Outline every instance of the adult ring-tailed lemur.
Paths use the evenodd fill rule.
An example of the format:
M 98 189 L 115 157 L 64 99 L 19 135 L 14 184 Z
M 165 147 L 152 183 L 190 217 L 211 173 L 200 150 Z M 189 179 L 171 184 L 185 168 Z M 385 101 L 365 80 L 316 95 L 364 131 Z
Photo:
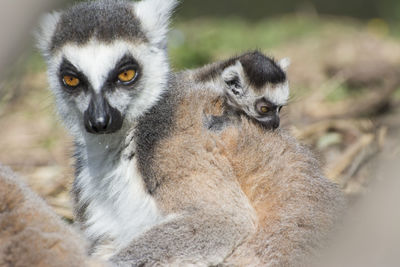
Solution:
M 333 225 L 342 203 L 341 193 L 336 186 L 323 177 L 317 162 L 310 152 L 281 131 L 266 132 L 251 118 L 243 115 L 241 120 L 216 131 L 210 130 L 204 120 L 206 110 L 213 110 L 213 101 L 219 97 L 213 90 L 192 90 L 205 85 L 188 75 L 175 74 L 170 71 L 166 48 L 169 17 L 177 2 L 173 0 L 145 0 L 137 2 L 103 0 L 81 3 L 64 12 L 48 15 L 41 26 L 40 46 L 47 62 L 50 86 L 55 96 L 58 112 L 75 141 L 76 174 L 73 190 L 77 222 L 92 245 L 91 253 L 119 266 L 188 265 L 205 266 L 222 265 L 255 266 L 281 266 L 298 264 L 313 253 Z

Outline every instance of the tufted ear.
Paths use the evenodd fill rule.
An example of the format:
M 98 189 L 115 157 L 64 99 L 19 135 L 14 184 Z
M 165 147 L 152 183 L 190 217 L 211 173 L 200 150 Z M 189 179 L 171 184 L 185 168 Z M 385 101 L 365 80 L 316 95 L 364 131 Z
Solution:
M 244 85 L 246 81 L 244 79 L 244 70 L 242 65 L 240 61 L 238 59 L 235 64 L 224 69 L 221 75 L 223 80 L 230 90 L 236 95 L 243 94 Z
M 41 19 L 40 25 L 38 30 L 35 34 L 37 42 L 37 46 L 40 50 L 45 58 L 48 58 L 50 55 L 51 45 L 52 39 L 56 30 L 57 26 L 58 23 L 61 17 L 61 13 L 57 12 L 53 12 L 46 15 Z
M 152 43 L 160 47 L 165 47 L 167 42 L 167 35 L 169 28 L 169 21 L 175 7 L 177 6 L 178 2 L 177 0 L 142 0 L 142 1 L 133 3 L 134 7 L 134 12 L 141 22 L 145 32 L 151 43 Z
M 282 69 L 285 72 L 287 72 L 291 64 L 291 60 L 289 58 L 285 58 L 281 60 L 278 63 L 278 64 Z

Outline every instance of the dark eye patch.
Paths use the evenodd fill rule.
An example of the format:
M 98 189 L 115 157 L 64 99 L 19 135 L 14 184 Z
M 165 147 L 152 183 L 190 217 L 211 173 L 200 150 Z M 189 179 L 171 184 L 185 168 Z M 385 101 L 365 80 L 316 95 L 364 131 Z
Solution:
M 255 109 L 261 116 L 265 116 L 270 115 L 275 113 L 279 107 L 274 104 L 271 102 L 263 98 L 261 98 L 255 102 Z
M 74 93 L 79 92 L 86 89 L 88 85 L 88 80 L 86 76 L 81 72 L 69 61 L 67 59 L 63 58 L 59 71 L 59 76 L 60 82 L 66 90 L 67 91 L 71 93 L 74 92 Z M 71 76 L 75 77 L 79 79 L 79 85 L 72 90 L 71 91 L 72 88 L 66 85 L 64 81 L 64 76 Z
M 68 74 L 76 76 L 80 73 L 77 68 L 66 59 L 64 58 L 60 66 L 60 74 Z
M 109 73 L 108 78 L 108 82 L 109 84 L 113 84 L 117 83 L 122 85 L 125 86 L 129 86 L 136 82 L 140 77 L 141 71 L 140 65 L 138 63 L 131 55 L 125 55 L 116 65 L 116 67 Z M 125 83 L 119 83 L 119 81 L 118 76 L 119 76 L 121 72 L 127 71 L 128 70 L 134 70 L 136 73 L 136 77 L 131 81 L 133 82 Z

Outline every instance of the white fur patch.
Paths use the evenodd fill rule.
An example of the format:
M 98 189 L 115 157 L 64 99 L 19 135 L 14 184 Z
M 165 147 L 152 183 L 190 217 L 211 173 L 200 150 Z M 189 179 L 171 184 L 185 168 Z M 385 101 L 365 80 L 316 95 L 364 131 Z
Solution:
M 287 104 L 289 97 L 290 91 L 289 87 L 289 83 L 287 80 L 286 82 L 264 89 L 265 93 L 264 94 L 265 98 L 269 99 L 271 102 L 278 106 L 282 106 Z
M 176 0 L 144 0 L 134 4 L 134 12 L 141 22 L 147 36 L 152 43 L 158 45 L 156 46 L 162 47 L 166 45 L 166 36 L 168 32 L 169 24 L 169 20 L 171 16 L 174 9 L 179 2 Z
M 44 56 L 44 57 L 48 58 L 50 56 L 49 53 L 51 40 L 53 36 L 61 16 L 61 14 L 57 12 L 47 14 L 41 18 L 39 30 L 35 34 L 36 39 L 38 48 L 39 48 Z
M 236 61 L 235 65 L 228 67 L 223 71 L 221 76 L 222 76 L 223 81 L 225 81 L 225 82 L 233 79 L 237 77 L 243 85 L 245 75 L 242 64 L 241 64 L 239 60 L 237 61 Z
M 164 221 L 165 217 L 160 212 L 153 197 L 147 193 L 146 189 L 141 176 L 137 168 L 137 163 L 135 159 L 130 161 L 120 159 L 114 164 L 115 156 L 120 156 L 113 154 L 115 144 L 110 139 L 109 143 L 101 141 L 96 145 L 93 143 L 89 145 L 87 157 L 89 164 L 85 167 L 77 178 L 78 185 L 81 190 L 80 197 L 81 195 L 80 203 L 88 203 L 86 216 L 88 220 L 84 223 L 86 236 L 92 240 L 99 238 L 104 238 L 109 242 L 108 246 L 115 252 L 129 245 L 133 239 L 152 227 Z
M 284 58 L 278 62 L 278 64 L 282 69 L 285 72 L 287 72 L 291 64 L 291 62 L 290 58 Z

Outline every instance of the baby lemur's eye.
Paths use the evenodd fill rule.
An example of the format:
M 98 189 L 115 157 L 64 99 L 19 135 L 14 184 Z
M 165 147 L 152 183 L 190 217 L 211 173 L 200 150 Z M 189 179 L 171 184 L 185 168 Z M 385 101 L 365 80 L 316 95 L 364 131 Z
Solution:
M 136 77 L 136 71 L 132 69 L 122 71 L 118 76 L 118 80 L 121 82 L 126 83 L 132 82 Z
M 64 75 L 63 77 L 63 81 L 66 86 L 72 87 L 76 87 L 80 84 L 80 80 L 76 77 L 71 75 Z
M 269 101 L 264 98 L 263 98 L 256 101 L 255 108 L 258 113 L 263 116 L 268 115 L 272 112 L 276 111 L 278 108 L 278 107 Z
M 269 112 L 269 108 L 266 106 L 262 106 L 260 109 L 261 113 L 265 113 L 264 114 Z

